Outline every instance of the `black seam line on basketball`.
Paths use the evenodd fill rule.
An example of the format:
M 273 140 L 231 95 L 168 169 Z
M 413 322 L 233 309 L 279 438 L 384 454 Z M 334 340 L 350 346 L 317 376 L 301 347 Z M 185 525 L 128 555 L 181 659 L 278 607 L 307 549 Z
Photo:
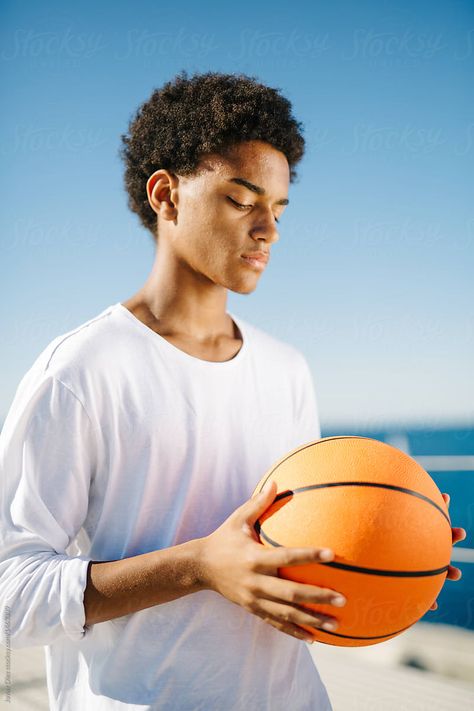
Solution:
M 381 639 L 393 636 L 399 634 L 408 629 L 413 625 L 409 625 L 409 626 L 397 631 L 392 632 L 387 634 L 374 636 L 359 636 L 345 635 L 340 633 L 332 632 L 318 628 L 318 631 L 324 632 L 326 634 L 330 635 L 349 639 L 364 640 L 377 639 Z
M 441 507 L 428 497 L 416 491 L 400 486 L 375 482 L 346 481 L 344 482 L 331 482 L 327 483 L 310 485 L 293 489 L 282 492 L 276 496 L 274 502 L 290 496 L 294 494 L 315 489 L 343 486 L 355 486 L 383 488 L 397 491 L 414 496 L 432 505 L 441 513 L 450 526 L 450 520 Z
M 417 577 L 425 577 L 438 575 L 447 571 L 448 566 L 437 569 L 418 571 L 399 571 L 376 569 L 359 566 L 331 561 L 333 562 L 325 562 L 317 563 L 329 567 L 359 573 L 373 575 L 392 577 L 402 577 L 406 578 Z M 275 547 L 282 547 L 282 545 L 271 539 L 260 526 L 259 535 L 263 538 L 271 545 Z
M 346 436 L 336 436 L 325 438 L 320 439 L 298 448 L 276 464 L 271 471 L 270 471 L 262 482 L 258 493 L 260 493 L 263 489 L 270 476 L 274 473 L 274 471 L 292 456 L 298 452 L 303 451 L 307 448 L 313 446 L 337 439 L 373 439 L 361 436 L 354 436 L 348 435 Z

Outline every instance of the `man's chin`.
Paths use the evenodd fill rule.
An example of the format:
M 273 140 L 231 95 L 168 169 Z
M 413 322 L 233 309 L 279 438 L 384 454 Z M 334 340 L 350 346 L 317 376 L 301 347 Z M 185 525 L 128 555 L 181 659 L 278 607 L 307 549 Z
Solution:
M 257 285 L 257 281 L 253 284 L 241 284 L 227 287 L 229 290 L 235 293 L 244 294 L 249 294 L 256 290 Z

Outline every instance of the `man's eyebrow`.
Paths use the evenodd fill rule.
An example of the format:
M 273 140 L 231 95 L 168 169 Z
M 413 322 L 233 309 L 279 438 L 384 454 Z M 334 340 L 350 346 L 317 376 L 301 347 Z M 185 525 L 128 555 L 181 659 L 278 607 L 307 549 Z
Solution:
M 227 182 L 232 182 L 243 186 L 259 195 L 265 195 L 265 190 L 261 187 L 254 184 L 243 178 L 239 177 L 235 177 L 228 180 Z M 287 205 L 289 204 L 289 200 L 285 198 L 285 199 L 278 200 L 276 204 Z

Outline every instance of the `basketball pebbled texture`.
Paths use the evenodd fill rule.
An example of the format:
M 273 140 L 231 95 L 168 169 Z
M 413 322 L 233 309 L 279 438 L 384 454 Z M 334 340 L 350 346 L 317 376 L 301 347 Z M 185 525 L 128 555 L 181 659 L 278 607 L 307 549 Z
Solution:
M 340 646 L 366 646 L 387 640 L 405 631 L 428 611 L 445 582 L 452 549 L 451 521 L 442 495 L 432 478 L 413 458 L 395 447 L 370 438 L 354 436 L 339 436 L 320 439 L 295 449 L 280 459 L 260 481 L 253 494 L 258 493 L 270 478 L 277 482 L 277 494 L 274 502 L 256 523 L 255 528 L 263 546 L 328 547 L 334 551 L 334 561 L 279 568 L 280 577 L 332 589 L 344 595 L 347 601 L 343 608 L 325 604 L 306 605 L 336 618 L 340 624 L 334 632 L 304 626 L 317 641 Z

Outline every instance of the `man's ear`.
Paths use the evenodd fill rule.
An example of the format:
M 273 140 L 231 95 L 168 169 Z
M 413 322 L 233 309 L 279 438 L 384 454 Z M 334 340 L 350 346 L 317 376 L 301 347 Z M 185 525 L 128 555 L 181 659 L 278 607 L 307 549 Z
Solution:
M 167 220 L 175 220 L 177 213 L 177 203 L 178 193 L 177 188 L 178 180 L 176 175 L 164 169 L 157 170 L 148 178 L 146 187 L 148 200 L 150 205 L 156 214 Z

